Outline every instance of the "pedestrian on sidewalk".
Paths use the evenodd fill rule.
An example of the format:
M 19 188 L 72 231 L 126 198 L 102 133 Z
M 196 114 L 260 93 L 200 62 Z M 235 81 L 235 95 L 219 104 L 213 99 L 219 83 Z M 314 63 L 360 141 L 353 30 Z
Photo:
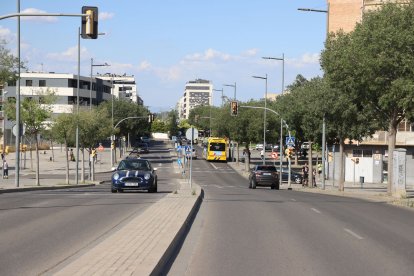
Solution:
M 3 160 L 3 179 L 6 178 L 7 180 L 8 176 L 8 164 L 6 160 L 4 158 Z
M 312 176 L 312 186 L 315 187 L 316 187 L 316 169 L 313 169 Z
M 260 153 L 262 161 L 263 159 L 264 161 L 264 149 L 262 149 Z
M 303 183 L 302 186 L 303 187 L 307 186 L 309 184 L 308 180 L 309 172 L 308 164 L 306 162 L 302 168 Z

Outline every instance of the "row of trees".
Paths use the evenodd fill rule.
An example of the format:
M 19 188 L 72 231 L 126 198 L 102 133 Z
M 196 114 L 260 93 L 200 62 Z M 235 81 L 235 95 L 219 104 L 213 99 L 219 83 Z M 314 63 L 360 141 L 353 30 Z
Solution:
M 68 152 L 68 147 L 76 147 L 76 129 L 78 126 L 79 134 L 79 146 L 82 158 L 81 182 L 85 182 L 84 154 L 89 153 L 101 142 L 108 139 L 112 135 L 119 137 L 127 136 L 133 138 L 147 135 L 150 131 L 150 124 L 147 118 L 148 110 L 142 106 L 122 100 L 115 100 L 112 102 L 104 102 L 96 108 L 89 110 L 81 110 L 79 114 L 73 113 L 65 113 L 55 116 L 52 113 L 52 104 L 56 101 L 55 91 L 45 90 L 47 91 L 37 91 L 30 97 L 23 97 L 20 108 L 21 120 L 25 127 L 25 136 L 30 137 L 34 142 L 36 157 L 36 185 L 40 185 L 39 174 L 39 136 L 64 145 L 65 152 Z M 15 121 L 16 116 L 16 105 L 15 101 L 11 100 L 5 104 L 5 110 L 8 120 Z M 143 119 L 125 120 L 115 130 L 112 126 L 126 117 L 143 117 Z M 66 159 L 66 183 L 69 184 L 69 158 Z
M 392 173 L 392 158 L 395 145 L 398 124 L 405 119 L 412 120 L 414 115 L 414 36 L 412 32 L 414 28 L 414 0 L 409 0 L 403 5 L 390 3 L 383 5 L 381 9 L 364 14 L 362 22 L 357 24 L 355 30 L 349 33 L 339 32 L 330 34 L 321 55 L 321 65 L 325 76 L 307 80 L 299 74 L 296 79 L 288 88 L 289 93 L 284 94 L 268 104 L 268 108 L 277 111 L 289 125 L 298 140 L 321 144 L 322 121 L 324 117 L 327 125 L 327 142 L 339 144 L 341 156 L 339 190 L 344 189 L 343 152 L 345 139 L 361 140 L 379 130 L 388 130 L 388 152 L 390 157 L 388 161 L 388 192 L 391 193 Z M 256 109 L 239 109 L 239 115 L 235 117 L 230 116 L 230 108 L 228 104 L 221 108 L 204 106 L 194 109 L 190 114 L 189 123 L 203 129 L 210 129 L 210 118 L 214 135 L 226 136 L 240 143 L 260 142 L 263 138 L 263 112 Z M 280 119 L 270 115 L 267 120 L 267 142 L 278 142 Z M 264 101 L 241 102 L 239 105 L 264 106 Z M 209 118 L 196 120 L 196 118 Z

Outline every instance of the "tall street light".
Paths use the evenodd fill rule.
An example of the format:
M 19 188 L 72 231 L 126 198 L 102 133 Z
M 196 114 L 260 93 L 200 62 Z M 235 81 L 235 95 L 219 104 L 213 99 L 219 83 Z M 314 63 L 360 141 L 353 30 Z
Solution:
M 261 57 L 264 59 L 271 60 L 275 60 L 282 61 L 282 88 L 281 93 L 283 96 L 284 90 L 284 79 L 285 65 L 285 61 L 284 52 L 282 55 L 282 58 L 272 57 Z
M 266 154 L 265 155 L 266 147 L 266 117 L 267 99 L 267 83 L 268 77 L 266 73 L 265 77 L 259 76 L 252 76 L 253 78 L 264 79 L 265 81 L 265 96 L 264 103 L 265 101 L 264 118 L 264 124 L 263 149 L 264 154 L 263 155 L 263 164 L 265 164 Z
M 325 164 L 326 160 L 325 153 L 326 134 L 325 132 L 326 126 L 325 117 L 325 113 L 323 114 L 322 135 L 322 185 L 322 189 L 325 189 Z M 326 40 L 328 39 L 329 33 L 329 17 L 330 5 L 328 1 L 328 3 L 327 10 L 314 9 L 306 8 L 298 8 L 299 11 L 312 12 L 326 13 L 327 16 L 326 21 Z M 312 166 L 312 164 L 309 165 Z
M 280 129 L 280 133 L 279 152 L 279 167 L 281 173 L 282 171 L 282 167 L 283 145 L 283 120 L 281 117 Z M 282 88 L 281 93 L 283 96 L 284 90 L 284 71 L 285 63 L 284 52 L 282 55 L 282 58 L 272 57 L 261 57 L 264 59 L 271 60 L 275 60 L 282 61 Z M 281 174 L 280 172 L 280 186 L 282 182 L 281 176 Z M 289 180 L 290 182 L 290 177 Z
M 232 87 L 234 88 L 234 95 L 233 99 L 235 102 L 236 98 L 236 81 L 233 86 L 233 84 L 223 84 L 223 86 Z
M 2 103 L 3 127 L 3 152 L 5 156 L 6 137 L 6 122 L 5 105 L 5 101 L 6 97 L 5 97 L 8 92 L 9 91 L 4 90 L 4 88 L 3 87 L 2 96 Z
M 90 108 L 91 110 L 92 106 L 92 85 L 93 87 L 92 83 L 93 71 L 93 67 L 98 67 L 111 66 L 105 62 L 104 64 L 93 64 L 93 58 L 91 58 L 91 63 L 90 68 L 91 66 L 90 75 L 90 102 L 89 100 Z

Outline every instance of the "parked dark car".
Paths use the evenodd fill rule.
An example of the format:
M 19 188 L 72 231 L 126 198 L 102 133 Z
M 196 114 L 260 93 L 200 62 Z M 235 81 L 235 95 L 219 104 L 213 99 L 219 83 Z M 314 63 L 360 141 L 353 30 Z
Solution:
M 111 193 L 122 192 L 125 190 L 146 190 L 149 192 L 157 192 L 157 176 L 156 171 L 157 169 L 152 167 L 150 161 L 144 159 L 134 158 L 130 158 L 121 160 L 118 166 L 113 168 L 114 173 L 112 174 L 111 181 Z
M 137 149 L 138 153 L 142 154 L 149 153 L 149 147 L 148 143 L 139 143 L 138 145 L 137 143 L 136 151 Z
M 267 186 L 272 188 L 270 189 L 279 189 L 279 176 L 276 167 L 272 165 L 257 165 L 250 171 L 249 180 L 249 188 L 255 189 L 257 185 L 258 186 Z
M 295 172 L 291 170 L 291 182 L 298 184 L 301 184 L 302 182 L 302 175 L 299 173 Z M 288 174 L 289 171 L 288 168 L 282 168 L 282 182 L 288 182 L 289 175 Z

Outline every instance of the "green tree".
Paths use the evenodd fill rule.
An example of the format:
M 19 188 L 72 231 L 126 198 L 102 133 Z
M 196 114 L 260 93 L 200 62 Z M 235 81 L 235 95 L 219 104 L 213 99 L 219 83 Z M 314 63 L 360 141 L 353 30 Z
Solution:
M 176 136 L 178 133 L 178 114 L 176 110 L 171 110 L 168 114 L 167 119 L 166 128 L 170 136 Z
M 86 150 L 89 155 L 94 148 L 95 148 L 100 141 L 110 136 L 112 129 L 110 123 L 110 119 L 106 114 L 105 110 L 97 109 L 93 109 L 89 111 L 83 111 L 79 113 L 78 121 L 79 125 L 79 143 L 82 150 L 82 162 L 81 181 L 84 182 L 85 181 L 84 172 L 84 155 Z M 92 182 L 94 179 L 94 174 L 93 167 L 89 167 Z M 93 166 L 94 161 L 89 164 Z
M 156 121 L 155 119 L 153 123 L 152 121 L 151 128 L 151 132 L 159 132 L 163 133 L 166 132 L 166 126 L 165 122 L 161 121 L 160 119 L 156 119 Z
M 131 119 L 123 121 L 112 134 L 116 134 L 120 136 L 125 136 L 138 137 L 146 135 L 150 133 L 151 124 L 148 122 L 147 115 L 150 111 L 148 109 L 135 103 L 130 102 L 123 100 L 115 99 L 114 101 L 106 102 L 99 105 L 98 109 L 103 110 L 105 115 L 109 120 L 110 123 L 112 119 L 112 110 L 113 112 L 113 123 L 114 127 L 119 121 L 128 117 L 144 117 L 141 119 Z
M 374 114 L 381 129 L 388 131 L 388 151 L 389 155 L 388 166 L 388 193 L 391 193 L 392 181 L 393 152 L 395 147 L 397 127 L 401 121 L 412 116 L 414 108 L 414 104 L 412 100 L 414 96 L 414 58 L 413 54 L 414 36 L 411 32 L 414 28 L 414 1 L 409 1 L 404 5 L 389 3 L 383 5 L 381 9 L 364 14 L 362 22 L 357 25 L 354 31 L 348 34 L 338 34 L 330 36 L 326 45 L 326 49 L 322 54 L 322 66 L 331 86 L 346 94 L 352 99 L 354 104 L 361 107 L 361 111 L 365 114 Z
M 35 143 L 36 155 L 36 179 L 35 184 L 39 186 L 40 185 L 39 174 L 39 145 L 38 136 L 44 129 L 49 127 L 47 120 L 51 117 L 52 111 L 52 105 L 56 99 L 54 91 L 48 89 L 45 91 L 33 91 L 34 95 L 30 97 L 25 97 L 21 103 L 20 112 L 21 123 L 25 126 L 26 132 L 25 136 L 29 136 L 34 139 Z M 14 122 L 16 119 L 16 103 L 13 101 L 8 101 L 5 109 L 7 117 Z
M 19 65 L 17 57 L 11 54 L 9 49 L 5 48 L 6 43 L 3 39 L 0 42 L 0 86 L 4 85 L 6 83 L 11 83 L 16 81 L 17 79 L 17 75 L 16 73 L 18 70 Z M 20 64 L 21 68 L 24 68 L 24 64 L 22 63 Z
M 75 132 L 76 128 L 76 115 L 71 113 L 69 114 L 63 113 L 56 117 L 52 125 L 51 131 L 55 139 L 59 142 L 64 145 L 66 156 L 66 184 L 69 184 L 69 166 L 68 143 L 74 143 Z
M 6 86 L 6 84 L 14 83 L 17 79 L 17 73 L 19 66 L 18 58 L 11 54 L 9 49 L 8 49 L 4 46 L 7 44 L 4 40 L 0 40 L 0 87 L 2 87 Z M 21 63 L 19 67 L 24 68 L 24 63 Z M 0 131 L 0 136 L 4 135 L 3 131 L 4 130 Z

